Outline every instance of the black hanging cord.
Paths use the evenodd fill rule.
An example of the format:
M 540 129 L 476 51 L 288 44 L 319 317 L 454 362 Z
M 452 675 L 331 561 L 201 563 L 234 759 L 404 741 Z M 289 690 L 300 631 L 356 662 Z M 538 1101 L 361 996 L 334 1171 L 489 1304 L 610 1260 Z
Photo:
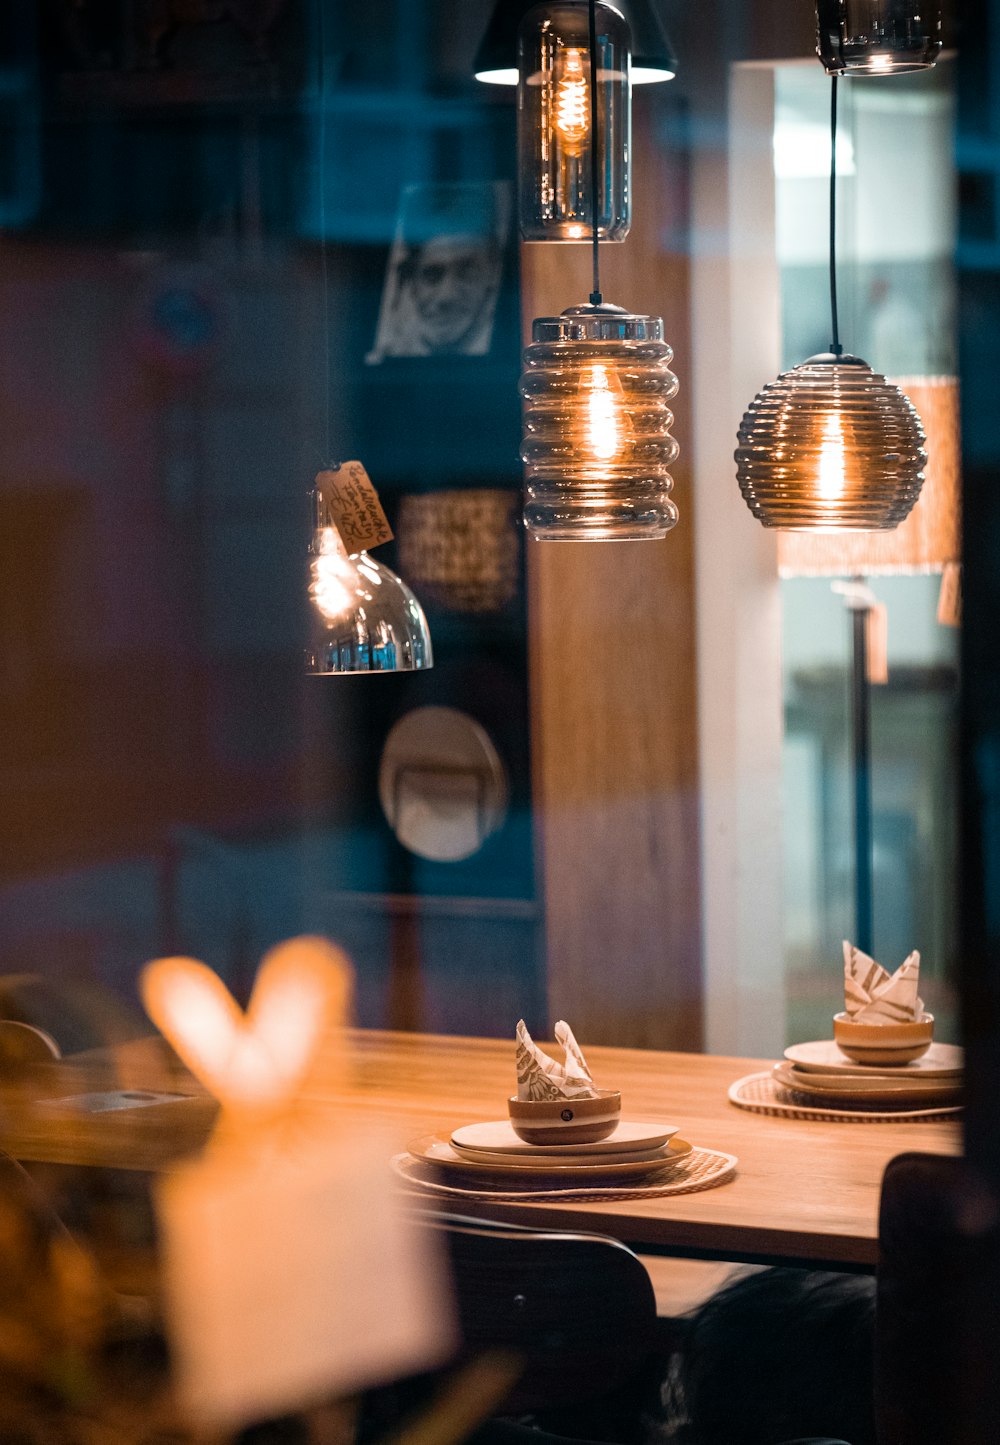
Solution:
M 834 357 L 839 357 L 843 350 L 839 337 L 836 265 L 836 151 L 838 122 L 837 117 L 837 74 L 831 77 L 831 150 L 830 173 L 829 214 L 829 273 L 832 337 L 830 349 Z
M 324 407 L 326 426 L 326 459 L 323 467 L 332 467 L 332 426 L 330 300 L 328 261 L 326 193 L 327 186 L 326 165 L 326 32 L 324 20 L 326 5 L 322 0 L 318 7 L 318 26 L 316 38 L 318 57 L 317 82 L 317 102 L 319 121 L 319 137 L 317 158 L 321 272 L 323 301 L 323 342 L 325 361 L 324 371 L 325 379 Z
M 589 0 L 589 45 L 591 136 L 590 158 L 592 203 L 592 240 L 593 288 L 589 298 L 591 305 L 600 306 L 603 300 L 600 286 L 599 267 L 599 227 L 598 204 L 599 169 L 598 128 L 598 98 L 597 93 L 598 59 L 596 15 L 596 0 Z

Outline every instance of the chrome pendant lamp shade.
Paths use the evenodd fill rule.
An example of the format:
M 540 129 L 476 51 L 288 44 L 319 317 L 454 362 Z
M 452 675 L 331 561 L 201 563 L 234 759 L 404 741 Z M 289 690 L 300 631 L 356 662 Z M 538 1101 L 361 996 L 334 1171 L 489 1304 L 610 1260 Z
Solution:
M 926 461 L 923 429 L 914 407 L 902 392 L 857 357 L 822 354 L 782 374 L 759 393 L 746 412 L 738 432 L 737 476 L 742 495 L 756 518 L 767 528 L 850 531 L 894 529 L 909 513 L 920 494 Z
M 311 634 L 306 656 L 306 672 L 315 676 L 422 670 L 434 665 L 428 622 L 413 592 L 398 575 L 366 552 L 349 555 L 335 527 L 326 526 L 315 529 L 311 550 L 309 586 Z
M 535 319 L 532 330 L 533 342 L 525 351 L 521 387 L 524 426 L 522 452 L 526 484 L 525 525 L 535 538 L 558 540 L 660 539 L 677 523 L 678 511 L 670 496 L 672 484 L 669 468 L 678 455 L 678 444 L 669 432 L 674 419 L 668 403 L 679 387 L 671 368 L 672 350 L 664 341 L 661 318 L 635 315 L 608 304 L 571 307 L 559 316 Z
M 873 76 L 907 73 L 933 67 L 940 52 L 942 21 L 940 0 L 817 0 L 817 54 L 830 75 Z

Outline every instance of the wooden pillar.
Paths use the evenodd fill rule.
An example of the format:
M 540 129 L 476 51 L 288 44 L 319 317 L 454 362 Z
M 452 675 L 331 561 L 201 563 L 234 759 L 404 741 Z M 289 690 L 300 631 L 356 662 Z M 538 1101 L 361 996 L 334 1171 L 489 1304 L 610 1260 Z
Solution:
M 634 311 L 662 315 L 682 387 L 674 408 L 681 456 L 673 471 L 680 522 L 666 539 L 654 542 L 570 543 L 528 541 L 534 796 L 545 927 L 550 1022 L 567 1016 L 581 1039 L 610 1044 L 696 1049 L 701 1045 L 700 880 L 689 387 L 688 258 L 668 237 L 684 235 L 687 170 L 684 154 L 664 140 L 679 111 L 671 96 L 639 91 L 634 100 L 634 223 L 626 243 L 601 248 L 602 286 L 606 299 Z M 587 246 L 536 244 L 523 246 L 523 311 L 526 333 L 532 318 L 586 301 L 590 288 Z

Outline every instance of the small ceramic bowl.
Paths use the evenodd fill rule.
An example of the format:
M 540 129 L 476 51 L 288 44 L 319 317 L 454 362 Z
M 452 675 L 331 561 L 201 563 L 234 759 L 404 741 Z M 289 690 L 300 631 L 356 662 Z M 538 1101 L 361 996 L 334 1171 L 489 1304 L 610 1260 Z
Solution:
M 916 1060 L 926 1053 L 932 1041 L 934 1020 L 932 1014 L 924 1013 L 920 1019 L 911 1022 L 877 1024 L 852 1020 L 845 1012 L 834 1016 L 834 1038 L 841 1051 L 856 1062 L 881 1066 L 903 1064 Z
M 599 1091 L 596 1097 L 575 1099 L 523 1100 L 511 1096 L 508 1102 L 510 1121 L 514 1131 L 522 1141 L 531 1144 L 548 1145 L 592 1143 L 608 1137 L 619 1124 L 621 1112 L 621 1093 L 616 1091 Z

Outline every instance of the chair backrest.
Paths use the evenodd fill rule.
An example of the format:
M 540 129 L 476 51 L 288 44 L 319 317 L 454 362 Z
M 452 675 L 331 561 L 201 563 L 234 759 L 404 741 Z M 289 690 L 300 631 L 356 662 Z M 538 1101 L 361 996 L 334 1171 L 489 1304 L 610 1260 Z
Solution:
M 7 1078 L 28 1066 L 38 1063 L 49 1063 L 61 1057 L 60 1050 L 54 1039 L 44 1030 L 29 1024 L 0 1019 L 0 1077 Z
M 960 1158 L 912 1153 L 898 1156 L 888 1164 L 883 1179 L 880 1214 L 880 1251 L 876 1319 L 876 1408 L 879 1445 L 980 1445 L 1000 1439 L 1000 1345 L 998 1341 L 996 1283 L 1000 1270 L 1000 1201 L 968 1162 Z
M 460 1327 L 465 1349 L 510 1348 L 524 1360 L 523 1374 L 503 1410 L 512 1414 L 605 1398 L 641 1374 L 656 1350 L 656 1305 L 652 1285 L 642 1262 L 625 1246 L 605 1236 L 546 1231 L 449 1215 L 426 1215 L 423 1222 L 444 1235 L 451 1261 Z
M 76 980 L 56 981 L 37 975 L 0 975 L 0 1019 L 31 1026 L 49 1037 L 62 1056 L 106 1046 L 150 1034 L 151 1028 L 138 1012 L 105 986 L 93 981 Z

